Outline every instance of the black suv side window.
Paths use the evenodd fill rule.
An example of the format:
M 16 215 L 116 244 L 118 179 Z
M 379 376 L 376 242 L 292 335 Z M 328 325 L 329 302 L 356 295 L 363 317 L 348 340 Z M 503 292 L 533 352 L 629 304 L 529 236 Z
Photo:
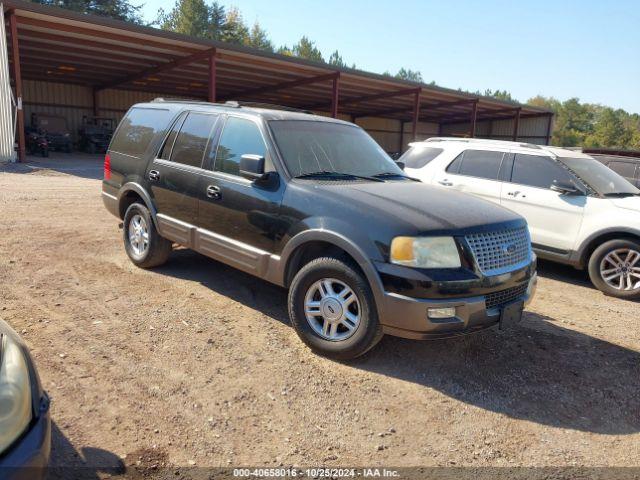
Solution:
M 153 139 L 156 133 L 166 128 L 170 120 L 170 114 L 169 110 L 152 108 L 136 108 L 131 109 L 121 123 L 115 134 L 110 146 L 111 151 L 138 158 L 142 156 Z
M 511 182 L 524 185 L 540 188 L 549 189 L 555 180 L 560 183 L 573 183 L 573 180 L 569 172 L 549 158 L 544 156 L 516 154 L 515 157 Z
M 247 154 L 253 154 L 262 156 L 266 156 L 266 147 L 260 131 L 258 127 L 253 121 L 242 118 L 230 116 L 227 120 L 222 133 L 217 150 L 215 162 L 214 170 L 234 175 L 239 175 L 239 165 L 241 156 Z
M 447 169 L 448 172 L 462 175 L 494 180 L 498 180 L 498 175 L 504 154 L 503 152 L 479 150 L 466 150 L 452 162 Z M 454 170 L 457 165 L 458 169 Z
M 174 162 L 195 167 L 202 167 L 202 160 L 208 143 L 212 135 L 212 131 L 218 118 L 218 115 L 190 112 L 187 116 L 176 138 L 171 154 L 170 160 Z
M 164 143 L 159 153 L 158 157 L 159 159 L 170 160 L 173 147 L 175 140 L 180 129 L 187 115 L 187 112 L 181 114 L 171 127 L 171 130 Z

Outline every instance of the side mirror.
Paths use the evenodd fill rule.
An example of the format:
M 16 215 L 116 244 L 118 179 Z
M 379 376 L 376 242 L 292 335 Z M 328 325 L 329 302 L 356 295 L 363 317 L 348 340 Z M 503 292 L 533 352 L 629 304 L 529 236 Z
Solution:
M 395 162 L 398 167 L 402 170 L 405 170 L 405 166 L 406 166 L 404 162 L 400 161 L 397 161 Z
M 246 154 L 241 156 L 239 167 L 239 172 L 242 177 L 253 181 L 261 178 L 264 174 L 264 170 L 265 160 L 264 156 L 252 154 Z
M 584 195 L 585 193 L 575 185 L 571 183 L 559 182 L 554 180 L 550 188 L 553 191 L 558 193 L 562 195 Z

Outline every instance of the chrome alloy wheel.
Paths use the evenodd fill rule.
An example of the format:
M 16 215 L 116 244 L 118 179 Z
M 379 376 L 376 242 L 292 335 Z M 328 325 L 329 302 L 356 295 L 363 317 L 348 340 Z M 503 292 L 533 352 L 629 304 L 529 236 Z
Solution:
M 325 278 L 313 283 L 306 293 L 304 306 L 306 320 L 316 333 L 326 340 L 339 341 L 349 338 L 356 332 L 361 320 L 361 306 L 355 293 L 345 282 L 332 278 Z
M 629 248 L 621 248 L 609 252 L 602 260 L 600 264 L 600 274 L 603 280 L 611 287 L 618 290 L 630 291 L 640 289 L 640 252 Z
M 128 228 L 128 235 L 130 244 L 134 254 L 140 257 L 144 255 L 149 245 L 149 231 L 146 220 L 139 214 L 135 214 L 130 220 Z

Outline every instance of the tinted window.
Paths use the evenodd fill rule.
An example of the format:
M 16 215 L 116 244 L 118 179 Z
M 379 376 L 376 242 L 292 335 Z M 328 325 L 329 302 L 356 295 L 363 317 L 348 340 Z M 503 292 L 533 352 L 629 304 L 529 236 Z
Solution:
M 634 179 L 635 173 L 635 164 L 628 162 L 611 162 L 607 166 L 620 175 L 630 180 Z
M 430 147 L 415 147 L 406 152 L 400 159 L 400 161 L 404 162 L 406 167 L 415 169 L 423 167 L 436 158 L 439 154 L 443 152 L 443 149 Z
M 548 157 L 529 155 L 516 154 L 513 168 L 512 179 L 513 183 L 548 189 L 556 181 L 560 183 L 570 184 L 574 183 L 572 178 L 568 171 L 554 162 Z
M 183 124 L 174 144 L 171 156 L 171 161 L 196 167 L 201 167 L 203 156 L 212 132 L 214 126 L 217 119 L 217 115 L 213 115 L 196 113 L 189 113 Z
M 166 128 L 169 121 L 170 113 L 168 110 L 145 108 L 132 108 L 127 115 L 122 121 L 110 145 L 110 150 L 120 153 L 135 157 L 139 157 L 143 155 L 156 133 Z
M 498 174 L 504 153 L 500 152 L 476 150 L 468 150 L 463 153 L 462 162 L 458 174 L 494 180 L 498 179 Z
M 461 153 L 455 158 L 453 162 L 450 163 L 446 170 L 447 172 L 457 174 L 459 171 L 464 153 Z
M 239 175 L 239 164 L 241 156 L 245 154 L 253 154 L 262 156 L 266 156 L 266 147 L 258 127 L 255 123 L 249 120 L 236 117 L 229 117 L 225 125 L 220 140 L 216 155 L 215 166 L 215 170 L 235 175 Z
M 169 160 L 171 155 L 172 149 L 179 130 L 187 114 L 182 114 L 177 120 L 172 127 L 170 132 L 166 139 L 164 144 L 158 156 L 159 159 Z

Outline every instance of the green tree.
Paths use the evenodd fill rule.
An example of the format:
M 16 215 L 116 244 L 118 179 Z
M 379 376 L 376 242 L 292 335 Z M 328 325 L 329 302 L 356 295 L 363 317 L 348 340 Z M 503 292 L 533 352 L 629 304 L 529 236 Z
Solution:
M 158 14 L 158 21 L 160 28 L 187 35 L 205 38 L 218 38 L 219 34 L 216 29 L 212 29 L 211 20 L 211 8 L 202 0 L 178 0 L 171 11 L 166 13 L 161 9 Z
M 293 55 L 302 58 L 318 62 L 326 63 L 319 49 L 315 47 L 315 42 L 311 41 L 307 36 L 303 36 L 298 43 L 294 45 L 290 51 L 291 51 Z
M 130 22 L 139 24 L 143 23 L 140 12 L 142 5 L 135 6 L 128 0 L 29 0 L 33 3 L 63 8 L 77 12 L 102 16 Z
M 328 63 L 339 68 L 346 68 L 347 66 L 342 57 L 339 53 L 337 49 L 330 55 Z
M 249 30 L 244 22 L 242 15 L 238 8 L 234 7 L 227 11 L 222 34 L 220 40 L 230 43 L 241 44 L 247 44 L 249 40 Z
M 423 83 L 423 78 L 421 72 L 417 71 L 414 71 L 410 69 L 401 68 L 395 76 L 395 77 L 400 79 L 407 80 L 415 82 Z
M 625 147 L 629 145 L 633 137 L 633 132 L 624 126 L 622 111 L 617 111 L 608 107 L 603 109 L 598 115 L 592 133 L 586 134 L 583 145 L 589 147 Z
M 267 32 L 261 28 L 258 22 L 255 22 L 246 40 L 246 44 L 251 47 L 266 51 L 273 52 L 274 48 L 273 44 L 269 38 Z

